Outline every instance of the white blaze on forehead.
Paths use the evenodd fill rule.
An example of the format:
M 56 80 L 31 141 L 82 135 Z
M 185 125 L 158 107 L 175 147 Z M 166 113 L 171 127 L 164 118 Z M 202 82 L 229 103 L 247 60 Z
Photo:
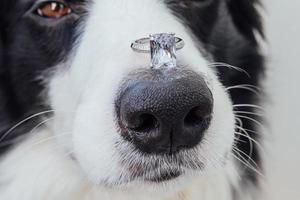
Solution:
M 104 76 L 105 70 L 118 70 L 118 73 L 127 72 L 138 67 L 144 66 L 145 67 L 150 66 L 150 54 L 140 54 L 133 52 L 130 46 L 131 42 L 142 37 L 148 37 L 150 34 L 174 32 L 179 37 L 183 38 L 186 43 L 186 47 L 178 53 L 178 61 L 184 63 L 194 65 L 203 73 L 207 70 L 205 61 L 201 57 L 185 27 L 173 16 L 162 0 L 132 0 L 128 1 L 122 0 L 118 1 L 106 0 L 97 0 L 93 4 L 89 18 L 85 27 L 83 38 L 77 54 L 79 57 L 74 64 L 75 66 L 90 65 L 89 67 L 101 69 L 103 73 L 97 74 Z M 110 69 L 113 64 L 116 69 Z

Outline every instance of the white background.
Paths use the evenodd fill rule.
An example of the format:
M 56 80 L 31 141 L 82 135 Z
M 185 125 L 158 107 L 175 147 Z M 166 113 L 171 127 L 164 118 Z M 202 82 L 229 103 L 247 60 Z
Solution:
M 266 179 L 266 184 L 267 200 L 299 200 L 300 198 L 300 102 L 300 9 L 300 0 L 264 0 L 264 5 L 266 12 L 264 15 L 267 35 L 269 41 L 268 60 L 268 79 L 266 86 L 270 99 L 267 103 L 267 119 L 269 120 L 271 132 L 266 138 L 269 144 L 266 154 L 266 170 L 267 174 Z

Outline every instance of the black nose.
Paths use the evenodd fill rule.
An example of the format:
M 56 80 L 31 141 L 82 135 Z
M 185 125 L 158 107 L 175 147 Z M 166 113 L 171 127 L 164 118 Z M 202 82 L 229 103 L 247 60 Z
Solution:
M 192 72 L 181 73 L 177 72 L 164 73 L 156 71 L 134 76 L 136 80 L 130 80 L 122 90 L 116 103 L 117 112 L 122 134 L 126 139 L 134 144 L 137 148 L 146 153 L 167 154 L 172 154 L 177 152 L 182 149 L 187 149 L 195 147 L 201 141 L 204 131 L 208 128 L 211 118 L 213 106 L 213 97 L 204 80 L 201 76 Z

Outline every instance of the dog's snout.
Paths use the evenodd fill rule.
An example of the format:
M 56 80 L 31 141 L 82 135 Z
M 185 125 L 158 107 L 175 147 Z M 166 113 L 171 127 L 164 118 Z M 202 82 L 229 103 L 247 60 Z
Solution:
M 146 153 L 175 153 L 182 149 L 188 149 L 196 146 L 202 139 L 204 131 L 208 128 L 211 117 L 213 105 L 213 97 L 204 80 L 200 75 L 190 72 L 182 76 L 177 72 L 166 74 L 151 74 L 137 80 L 127 86 L 117 100 L 118 116 L 122 132 L 125 137 L 134 144 L 137 148 Z

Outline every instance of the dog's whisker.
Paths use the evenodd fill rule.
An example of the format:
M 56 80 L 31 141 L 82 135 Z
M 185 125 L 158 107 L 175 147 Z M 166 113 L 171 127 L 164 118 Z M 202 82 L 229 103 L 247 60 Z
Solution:
M 17 142 L 21 141 L 27 137 L 28 137 L 27 135 L 23 135 L 21 136 L 20 136 L 14 139 L 0 143 L 0 147 L 5 146 L 9 144 L 17 143 Z M 49 121 L 56 119 L 53 117 L 54 118 L 49 118 L 41 122 L 34 127 L 32 129 L 29 133 L 28 135 L 30 135 L 36 131 L 36 130 Z
M 35 143 L 34 143 L 30 146 L 33 147 L 41 144 L 47 142 L 58 139 L 61 137 L 66 137 L 64 136 L 72 135 L 72 132 L 64 132 L 66 133 L 62 133 L 58 135 L 50 136 L 40 140 Z
M 251 132 L 255 134 L 259 134 L 257 132 L 249 130 L 250 129 L 246 129 L 240 126 L 237 126 L 235 127 L 244 133 L 247 133 L 249 135 L 248 131 L 249 132 Z M 240 131 L 239 133 L 241 133 Z
M 237 87 L 245 87 L 255 89 L 257 91 L 262 91 L 260 90 L 262 89 L 257 86 L 249 84 L 241 84 L 239 85 L 235 85 L 227 87 L 227 88 L 234 87 L 232 88 Z
M 235 90 L 233 89 L 238 89 L 247 90 L 254 93 L 255 94 L 259 96 L 260 94 L 260 89 L 257 87 L 251 85 L 243 84 L 245 85 L 240 85 L 230 86 L 225 89 L 226 91 Z
M 246 134 L 247 137 L 245 138 L 248 138 L 250 147 L 249 155 L 247 155 L 249 158 L 252 157 L 253 151 L 253 144 L 252 140 L 250 140 L 251 137 L 250 136 L 247 132 L 241 129 L 238 129 L 242 131 Z M 237 136 L 243 136 L 241 135 L 237 134 L 239 135 Z
M 235 125 L 238 127 L 243 127 L 243 122 L 240 118 L 236 117 L 235 118 L 237 124 Z M 237 136 L 238 138 L 239 140 L 239 135 Z M 240 126 L 238 126 L 239 123 Z
M 241 157 L 245 158 L 243 159 L 247 161 L 247 163 L 256 168 L 256 169 L 260 167 L 258 165 L 251 157 L 241 150 L 239 150 L 236 146 L 235 148 L 234 146 L 233 151 L 235 151 L 235 153 L 239 153 Z M 243 157 L 245 156 L 246 158 Z
M 237 117 L 249 120 L 255 123 L 261 127 L 261 128 L 265 129 L 265 127 L 262 123 L 257 120 L 247 116 L 241 115 L 236 115 L 236 117 Z
M 10 145 L 16 144 L 23 140 L 24 139 L 28 137 L 27 135 L 22 135 L 20 136 L 19 136 L 13 139 L 5 141 L 0 142 L 0 148 L 3 147 Z
M 236 136 L 234 139 L 234 141 L 238 142 L 247 143 L 248 141 L 240 139 L 241 138 Z M 248 139 L 247 138 L 247 140 L 248 140 Z
M 237 154 L 232 153 L 233 157 L 236 159 L 246 167 L 250 169 L 254 172 L 258 174 L 259 176 L 264 177 L 264 175 L 257 169 L 245 161 L 245 160 L 238 152 L 234 152 Z
M 30 134 L 34 133 L 35 131 L 48 122 L 55 119 L 55 117 L 50 118 L 46 119 L 38 124 L 34 127 L 32 129 L 30 132 Z
M 233 157 L 241 164 L 243 168 L 241 168 L 239 174 L 243 173 L 246 169 L 249 169 L 256 173 L 262 177 L 264 176 L 259 170 L 252 166 L 250 164 L 246 162 L 244 158 L 239 155 L 237 156 L 238 153 L 234 152 L 233 154 L 232 152 Z
M 252 158 L 254 144 L 258 146 L 261 150 L 263 150 L 262 145 L 257 141 L 251 137 L 247 131 L 243 127 L 243 122 L 242 118 L 253 121 L 258 124 L 264 128 L 262 124 L 258 121 L 250 117 L 239 115 L 237 114 L 250 114 L 259 116 L 260 115 L 253 112 L 240 111 L 236 111 L 235 113 L 234 111 L 236 121 L 240 125 L 236 125 L 236 128 L 240 131 L 235 132 L 235 141 L 243 142 L 240 138 L 241 136 L 247 138 L 249 142 L 249 147 L 250 149 L 248 154 L 247 154 L 241 150 L 236 146 L 238 144 L 234 144 L 233 151 L 238 156 L 234 156 L 234 157 L 247 167 L 251 169 L 261 175 L 261 173 L 255 168 L 259 168 L 257 164 Z M 252 163 L 257 167 L 255 167 L 250 163 Z M 254 131 L 249 130 L 253 133 Z
M 237 104 L 233 105 L 234 108 L 247 107 L 254 108 L 264 110 L 266 110 L 261 106 L 253 104 Z
M 236 128 L 244 128 L 242 129 L 248 132 L 249 132 L 256 134 L 260 134 L 258 132 L 253 130 L 247 129 L 245 128 L 240 126 L 236 126 Z
M 243 121 L 239 118 L 235 116 L 235 119 L 238 124 L 242 127 L 243 127 Z
M 237 129 L 240 130 L 240 131 L 237 132 L 243 134 L 240 132 L 241 131 L 244 133 L 248 135 L 250 134 L 247 132 L 252 131 L 239 126 L 236 126 Z M 258 133 L 253 131 L 254 134 L 258 134 Z M 251 138 L 250 135 L 249 137 Z M 253 138 L 252 137 L 252 139 L 253 139 Z
M 214 63 L 209 63 L 208 66 L 215 67 L 226 67 L 230 69 L 233 69 L 239 72 L 245 73 L 248 77 L 251 77 L 249 73 L 245 70 L 239 67 L 235 66 L 222 62 L 212 62 Z
M 240 132 L 234 132 L 237 134 L 241 136 L 245 137 L 250 140 L 260 148 L 261 148 L 262 151 L 264 149 L 260 143 L 249 135 L 247 132 L 247 131 L 241 129 L 241 128 L 237 128 L 242 131 L 243 133 Z M 244 133 L 245 133 L 246 134 L 242 134 Z
M 46 114 L 52 113 L 55 111 L 53 110 L 45 110 L 47 111 L 43 111 L 32 115 L 24 119 L 15 125 L 6 132 L 3 135 L 0 139 L 0 142 L 4 140 L 7 136 L 17 128 L 26 122 L 36 117 Z
M 250 148 L 252 149 L 253 148 L 252 143 L 256 144 L 261 150 L 265 150 L 264 149 L 261 144 L 249 135 L 248 131 L 253 133 L 257 134 L 257 132 L 247 129 L 243 128 L 242 124 L 241 126 L 236 126 L 237 129 L 241 131 L 241 132 L 235 132 L 235 134 L 248 138 L 249 141 L 251 146 Z M 259 123 L 262 128 L 264 128 L 264 126 L 256 120 L 254 120 L 258 122 L 256 123 Z M 244 133 L 241 133 L 242 131 Z M 239 136 L 238 138 L 240 138 Z
M 239 132 L 235 132 L 235 134 L 245 137 L 256 145 L 262 150 L 264 150 L 264 149 L 260 143 L 256 140 L 247 135 L 245 135 Z
M 252 112 L 244 111 L 235 111 L 232 113 L 237 114 L 246 114 L 258 116 L 262 117 L 266 115 L 265 114 Z

